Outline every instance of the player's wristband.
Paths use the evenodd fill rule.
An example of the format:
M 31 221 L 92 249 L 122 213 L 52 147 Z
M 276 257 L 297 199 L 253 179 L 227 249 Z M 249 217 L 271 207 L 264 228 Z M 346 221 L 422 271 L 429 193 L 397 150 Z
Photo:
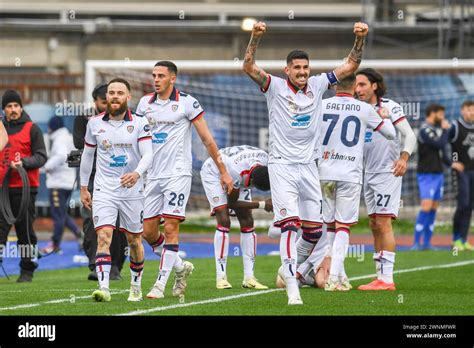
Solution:
M 259 201 L 259 207 L 257 208 L 261 209 L 264 209 L 265 207 L 265 201 Z

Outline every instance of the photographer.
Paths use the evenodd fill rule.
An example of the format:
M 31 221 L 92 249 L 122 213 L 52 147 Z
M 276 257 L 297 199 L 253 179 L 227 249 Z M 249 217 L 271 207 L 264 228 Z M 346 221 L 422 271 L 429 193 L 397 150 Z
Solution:
M 43 135 L 39 127 L 33 123 L 29 116 L 23 109 L 21 97 L 16 91 L 7 90 L 2 97 L 2 105 L 5 115 L 3 122 L 8 134 L 8 142 L 6 146 L 0 153 L 0 183 L 2 183 L 9 168 L 12 170 L 9 182 L 8 194 L 13 215 L 17 218 L 22 206 L 22 193 L 25 188 L 19 172 L 25 169 L 29 182 L 29 201 L 26 212 L 26 216 L 21 217 L 14 223 L 18 241 L 18 246 L 21 253 L 20 276 L 16 282 L 32 282 L 33 274 L 38 265 L 31 260 L 36 256 L 37 238 L 33 228 L 33 222 L 35 218 L 35 200 L 40 182 L 39 168 L 45 164 L 47 158 Z M 5 245 L 11 228 L 11 222 L 7 217 L 0 213 L 0 245 Z M 3 199 L 2 204 L 6 203 Z
M 92 94 L 94 101 L 94 107 L 85 111 L 85 115 L 80 115 L 75 118 L 73 132 L 73 138 L 75 147 L 80 150 L 84 150 L 84 137 L 86 133 L 86 129 L 89 118 L 105 111 L 107 106 L 106 98 L 107 84 L 98 84 L 95 88 Z M 82 211 L 83 218 L 84 244 L 83 243 L 84 250 L 89 259 L 89 266 L 90 272 L 87 279 L 97 282 L 97 275 L 95 269 L 95 262 L 97 247 L 97 238 L 90 210 L 83 208 Z M 112 243 L 110 249 L 112 260 L 112 266 L 110 276 L 110 280 L 121 280 L 120 272 L 126 257 L 125 251 L 128 246 L 126 236 L 116 228 L 113 234 Z M 95 174 L 95 166 L 96 160 L 94 156 L 94 162 L 88 188 L 92 196 Z M 74 164 L 79 168 L 79 163 Z M 116 226 L 119 226 L 118 221 Z

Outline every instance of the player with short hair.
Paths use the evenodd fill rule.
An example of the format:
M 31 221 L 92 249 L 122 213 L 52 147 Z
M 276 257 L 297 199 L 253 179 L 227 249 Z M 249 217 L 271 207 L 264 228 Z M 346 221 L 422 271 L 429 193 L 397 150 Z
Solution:
M 322 141 L 322 153 L 319 163 L 319 167 L 323 200 L 323 219 L 327 227 L 331 259 L 330 276 L 325 287 L 325 291 L 346 291 L 352 289 L 344 270 L 344 260 L 349 244 L 350 227 L 358 222 L 359 213 L 360 195 L 362 184 L 363 156 L 364 148 L 364 136 L 367 128 L 379 133 L 388 140 L 393 140 L 395 136 L 395 130 L 389 119 L 384 119 L 368 104 L 353 98 L 356 78 L 355 74 L 351 74 L 344 79 L 340 80 L 336 90 L 336 96 L 323 100 L 321 133 Z
M 358 290 L 394 290 L 393 271 L 395 260 L 395 252 L 396 244 L 392 228 L 392 220 L 397 218 L 400 204 L 402 177 L 406 173 L 408 159 L 415 149 L 416 143 L 416 137 L 408 122 L 401 106 L 394 101 L 383 97 L 386 92 L 385 83 L 382 74 L 371 68 L 361 69 L 356 74 L 356 94 L 359 100 L 365 101 L 374 107 L 381 114 L 389 117 L 397 132 L 395 139 L 391 140 L 386 139 L 377 132 L 368 130 L 365 135 L 364 158 L 364 195 L 369 217 L 369 225 L 374 237 L 374 253 L 373 258 L 375 262 L 377 273 L 377 279 L 366 285 L 360 286 Z M 401 145 L 400 133 L 404 137 L 404 141 Z
M 296 268 L 297 260 L 296 237 L 298 229 L 302 226 L 304 235 L 307 236 L 310 244 L 314 236 L 321 233 L 322 224 L 321 213 L 321 195 L 317 168 L 315 161 L 317 153 L 316 146 L 318 141 L 317 132 L 320 123 L 322 95 L 328 88 L 355 71 L 361 62 L 364 40 L 368 32 L 368 26 L 364 23 L 354 23 L 355 42 L 346 62 L 332 72 L 310 77 L 309 57 L 305 51 L 295 50 L 288 54 L 285 70 L 287 80 L 268 74 L 255 64 L 255 53 L 259 42 L 266 30 L 266 24 L 260 21 L 254 25 L 245 56 L 243 68 L 250 78 L 257 83 L 265 94 L 269 111 L 269 172 L 272 189 L 272 200 L 276 217 L 276 223 L 281 229 L 280 254 L 284 271 L 289 305 L 299 305 L 303 303 L 301 299 L 296 279 Z
M 109 279 L 111 266 L 110 246 L 118 215 L 120 215 L 120 230 L 126 234 L 130 250 L 131 285 L 128 301 L 142 301 L 141 281 L 143 273 L 144 253 L 141 237 L 143 230 L 144 191 L 142 177 L 152 163 L 152 149 L 149 123 L 146 118 L 135 116 L 128 108 L 128 103 L 131 98 L 129 82 L 120 78 L 115 78 L 108 83 L 107 92 L 107 111 L 94 117 L 88 122 L 85 138 L 85 147 L 82 156 L 80 169 L 81 189 L 81 201 L 87 209 L 92 209 L 93 220 L 97 236 L 98 244 L 96 258 L 96 269 L 100 289 L 93 292 L 94 301 L 110 301 Z M 92 171 L 94 156 L 97 148 L 93 198 L 88 190 L 89 179 Z
M 231 225 L 229 210 L 233 210 L 239 221 L 241 231 L 240 242 L 243 260 L 244 276 L 242 288 L 268 289 L 268 287 L 260 283 L 255 277 L 254 272 L 257 240 L 252 213 L 252 209 L 264 209 L 268 212 L 272 211 L 271 199 L 259 202 L 253 202 L 251 196 L 251 187 L 264 191 L 270 190 L 270 184 L 267 165 L 268 161 L 268 155 L 265 151 L 258 148 L 246 145 L 227 147 L 219 151 L 223 161 L 231 176 L 234 183 L 231 194 L 227 194 L 219 184 L 219 172 L 213 160 L 209 158 L 204 163 L 200 171 L 203 187 L 212 210 L 211 215 L 216 215 L 217 225 L 214 238 L 214 250 L 216 266 L 216 289 L 229 289 L 233 287 L 227 279 L 226 269 L 229 245 L 229 233 Z
M 175 64 L 169 61 L 160 61 L 155 64 L 152 74 L 155 86 L 155 92 L 142 97 L 137 107 L 137 113 L 148 118 L 151 127 L 153 151 L 153 163 L 147 174 L 147 180 L 145 188 L 144 237 L 154 250 L 155 254 L 161 254 L 160 268 L 158 278 L 151 291 L 147 294 L 147 298 L 163 298 L 165 287 L 171 271 L 175 269 L 176 277 L 172 292 L 173 296 L 179 296 L 184 294 L 187 284 L 187 277 L 192 273 L 194 266 L 189 261 L 183 261 L 178 254 L 179 248 L 178 236 L 180 223 L 185 220 L 185 211 L 191 190 L 192 176 L 191 126 L 193 125 L 218 169 L 220 176 L 220 184 L 229 194 L 232 189 L 232 180 L 225 167 L 213 137 L 208 128 L 204 117 L 204 111 L 199 102 L 195 98 L 188 94 L 178 90 L 175 86 L 178 70 Z M 164 219 L 164 237 L 159 231 L 160 219 Z

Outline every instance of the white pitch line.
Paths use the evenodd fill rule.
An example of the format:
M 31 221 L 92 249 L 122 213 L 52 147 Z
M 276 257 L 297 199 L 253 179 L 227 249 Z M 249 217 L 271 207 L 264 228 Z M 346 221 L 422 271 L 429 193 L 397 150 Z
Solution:
M 90 299 L 92 298 L 91 294 L 86 296 L 77 296 L 66 298 L 35 303 L 28 304 L 24 304 L 10 307 L 4 307 L 0 308 L 0 311 L 14 310 L 19 309 L 35 307 L 45 304 L 51 304 L 69 302 L 81 299 Z M 122 290 L 118 291 L 114 291 L 110 293 L 112 294 L 116 294 L 130 291 L 128 290 Z
M 242 294 L 223 297 L 181 304 L 172 305 L 152 308 L 150 309 L 130 312 L 116 315 L 122 316 L 123 315 L 136 315 L 167 310 L 204 304 L 215 303 L 251 296 L 255 296 L 268 293 L 285 290 L 283 289 L 268 289 L 270 290 L 258 291 Z M 455 263 L 431 266 L 426 266 L 394 271 L 394 273 L 403 273 L 427 270 L 443 268 L 448 268 L 474 264 L 474 260 L 468 260 Z M 0 307 L 0 311 L 14 310 L 28 308 L 36 307 L 47 304 L 70 302 L 73 299 L 71 297 L 66 298 L 35 303 L 25 304 L 9 307 Z M 350 281 L 370 278 L 376 276 L 376 274 L 370 274 L 366 275 L 349 278 Z M 75 296 L 74 300 L 91 298 L 90 294 L 87 296 Z M 116 294 L 130 291 L 128 290 L 120 290 L 118 291 L 113 291 L 112 294 Z M 81 291 L 87 289 L 76 289 Z M 75 291 L 73 289 L 69 291 Z
M 259 291 L 243 294 L 222 297 L 218 298 L 199 301 L 173 305 L 157 307 L 149 309 L 143 310 L 138 310 L 130 312 L 120 314 L 116 314 L 116 316 L 125 316 L 138 315 L 169 310 L 172 309 L 181 308 L 204 304 L 217 303 L 230 300 L 252 296 L 254 296 L 285 290 L 283 289 L 271 289 L 269 290 Z M 403 273 L 412 272 L 435 269 L 442 268 L 449 268 L 467 265 L 474 264 L 474 260 L 469 260 L 460 262 L 448 264 L 431 266 L 426 266 L 394 271 L 394 273 Z M 371 278 L 376 276 L 376 274 L 367 274 L 369 275 L 360 276 L 349 278 L 350 281 Z

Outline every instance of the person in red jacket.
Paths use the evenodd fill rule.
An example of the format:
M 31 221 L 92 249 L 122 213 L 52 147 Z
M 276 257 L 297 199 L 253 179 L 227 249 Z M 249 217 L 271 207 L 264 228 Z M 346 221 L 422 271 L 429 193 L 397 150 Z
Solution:
M 21 257 L 20 266 L 21 272 L 17 282 L 32 282 L 34 270 L 39 266 L 31 259 L 37 256 L 37 238 L 33 228 L 33 222 L 35 218 L 35 199 L 40 184 L 39 173 L 39 168 L 45 164 L 47 158 L 43 135 L 40 129 L 23 109 L 20 95 L 15 90 L 7 90 L 2 97 L 2 106 L 5 116 L 3 123 L 8 135 L 8 143 L 0 153 L 0 186 L 3 186 L 3 180 L 9 168 L 13 169 L 9 183 L 9 193 L 10 203 L 13 214 L 17 216 L 20 209 L 23 186 L 21 178 L 17 170 L 22 167 L 27 171 L 30 187 L 30 198 L 26 216 L 16 221 L 15 228 L 18 239 L 18 249 Z M 5 245 L 11 226 L 0 212 L 0 245 Z

